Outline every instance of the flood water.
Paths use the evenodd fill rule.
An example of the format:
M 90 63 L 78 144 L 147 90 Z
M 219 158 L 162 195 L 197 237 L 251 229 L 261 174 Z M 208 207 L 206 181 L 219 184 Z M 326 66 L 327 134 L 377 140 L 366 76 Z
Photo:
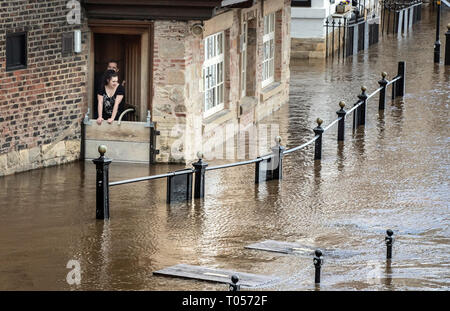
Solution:
M 316 248 L 334 249 L 333 255 L 324 258 L 320 290 L 446 290 L 450 289 L 449 136 L 450 69 L 443 66 L 444 27 L 450 19 L 449 10 L 444 10 L 441 19 L 441 66 L 433 64 L 435 20 L 424 7 L 422 21 L 406 36 L 398 40 L 389 35 L 365 52 L 343 62 L 296 62 L 291 65 L 290 102 L 261 123 L 278 124 L 283 142 L 289 149 L 312 139 L 316 117 L 323 118 L 325 126 L 335 119 L 339 100 L 345 100 L 349 109 L 356 100 L 361 85 L 366 85 L 369 93 L 377 89 L 381 71 L 386 71 L 389 79 L 396 75 L 398 61 L 406 61 L 406 94 L 403 99 L 387 103 L 384 113 L 378 112 L 378 95 L 369 100 L 365 127 L 351 132 L 351 117 L 347 118 L 345 143 L 336 143 L 336 125 L 324 134 L 322 162 L 313 162 L 313 146 L 285 156 L 283 180 L 254 185 L 254 165 L 206 172 L 206 199 L 183 204 L 165 205 L 166 180 L 158 180 L 111 187 L 111 220 L 104 222 L 95 220 L 95 167 L 90 161 L 32 171 L 0 178 L 0 290 L 228 290 L 227 285 L 186 279 L 152 276 L 153 271 L 181 263 L 275 276 L 282 280 L 254 289 L 259 290 L 315 290 L 313 258 L 309 255 L 289 255 L 246 249 L 246 245 L 265 240 L 296 242 Z M 150 168 L 145 165 L 113 163 L 110 168 L 110 181 L 167 172 L 185 167 L 178 165 L 158 165 Z M 68 285 L 66 263 L 72 259 L 79 260 L 82 271 L 81 285 Z M 386 264 L 385 230 L 389 228 L 396 232 L 391 265 Z

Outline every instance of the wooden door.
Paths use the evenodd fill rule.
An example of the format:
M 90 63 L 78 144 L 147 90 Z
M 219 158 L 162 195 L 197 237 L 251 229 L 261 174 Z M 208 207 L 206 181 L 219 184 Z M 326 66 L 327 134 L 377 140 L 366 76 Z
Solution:
M 141 115 L 141 47 L 141 40 L 140 36 L 126 36 L 126 42 L 124 42 L 125 72 L 125 81 L 126 101 L 127 105 L 132 106 L 136 109 L 136 117 Z

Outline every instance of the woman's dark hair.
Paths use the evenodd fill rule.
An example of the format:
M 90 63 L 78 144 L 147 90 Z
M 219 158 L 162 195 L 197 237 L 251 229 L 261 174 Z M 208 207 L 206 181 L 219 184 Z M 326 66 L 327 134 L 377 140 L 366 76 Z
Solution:
M 103 78 L 103 87 L 105 87 L 110 81 L 113 77 L 118 77 L 118 73 L 113 70 L 108 70 L 104 73 Z

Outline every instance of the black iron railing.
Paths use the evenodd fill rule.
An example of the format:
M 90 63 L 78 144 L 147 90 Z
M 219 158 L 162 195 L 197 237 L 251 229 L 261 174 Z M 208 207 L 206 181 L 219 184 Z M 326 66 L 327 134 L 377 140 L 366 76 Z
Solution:
M 345 17 L 334 17 L 326 19 L 324 24 L 325 30 L 325 52 L 326 58 L 336 59 L 343 59 L 349 56 L 354 55 L 379 41 L 379 25 L 376 18 L 370 18 L 366 20 L 362 17 L 357 17 L 352 19 Z
M 336 111 L 338 118 L 326 127 L 322 129 L 322 120 L 317 118 L 317 126 L 313 129 L 315 136 L 307 142 L 299 146 L 288 149 L 281 145 L 281 139 L 278 135 L 271 153 L 251 160 L 208 167 L 208 163 L 203 160 L 203 154 L 198 154 L 199 160 L 193 164 L 193 168 L 188 168 L 178 171 L 168 173 L 125 180 L 109 182 L 109 166 L 112 160 L 105 157 L 106 146 L 99 146 L 100 157 L 92 161 L 96 164 L 97 173 L 96 186 L 96 219 L 109 219 L 109 187 L 145 181 L 167 178 L 167 203 L 187 201 L 192 200 L 192 189 L 194 193 L 194 198 L 204 198 L 205 194 L 206 176 L 207 171 L 230 168 L 244 165 L 255 164 L 255 183 L 282 179 L 283 169 L 283 157 L 306 147 L 315 142 L 314 160 L 322 160 L 322 135 L 337 123 L 338 124 L 337 141 L 343 141 L 345 137 L 345 122 L 347 115 L 353 113 L 353 130 L 366 123 L 366 108 L 368 100 L 379 93 L 379 110 L 384 110 L 385 106 L 388 86 L 392 84 L 392 99 L 398 96 L 405 96 L 405 62 L 398 62 L 398 75 L 389 81 L 385 79 L 387 75 L 384 71 L 378 83 L 380 87 L 370 94 L 366 93 L 366 87 L 361 87 L 361 93 L 351 109 L 346 112 L 344 101 L 339 102 L 340 110 Z M 195 182 L 193 183 L 193 175 L 195 175 Z
M 381 4 L 382 8 L 381 13 L 381 33 L 384 34 L 384 33 L 389 34 L 389 33 L 401 35 L 403 33 L 414 24 L 421 20 L 422 0 L 384 0 Z

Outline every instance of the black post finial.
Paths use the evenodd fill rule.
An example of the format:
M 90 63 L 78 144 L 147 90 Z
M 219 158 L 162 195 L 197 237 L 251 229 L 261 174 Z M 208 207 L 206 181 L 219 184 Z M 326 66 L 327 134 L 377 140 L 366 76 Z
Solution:
M 315 283 L 318 284 L 320 283 L 320 277 L 321 267 L 323 263 L 322 251 L 320 249 L 316 249 L 315 252 L 313 261 L 315 268 Z
M 105 145 L 101 145 L 98 147 L 98 152 L 101 154 L 99 155 L 103 157 L 107 150 L 107 147 Z
M 240 291 L 240 285 L 238 284 L 239 280 L 239 277 L 236 275 L 232 275 L 231 278 L 231 283 L 229 285 L 229 291 Z
M 387 247 L 387 259 L 391 259 L 392 257 L 392 248 L 394 240 L 393 236 L 394 232 L 390 229 L 389 228 L 386 232 L 385 242 Z

